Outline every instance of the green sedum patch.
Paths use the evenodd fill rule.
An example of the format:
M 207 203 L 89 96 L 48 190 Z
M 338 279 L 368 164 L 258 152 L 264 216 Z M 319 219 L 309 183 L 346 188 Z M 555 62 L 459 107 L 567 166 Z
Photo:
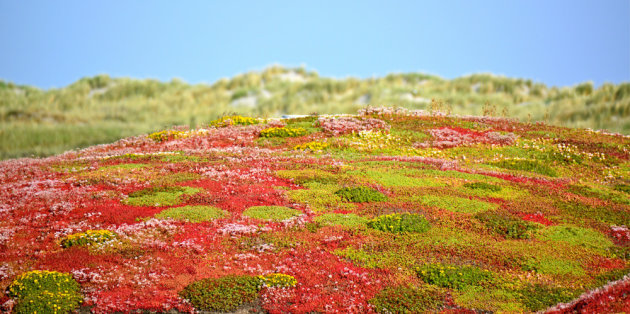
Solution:
M 528 160 L 515 159 L 511 160 L 504 160 L 490 164 L 505 169 L 532 172 L 552 177 L 558 176 L 557 172 L 552 168 L 540 162 L 533 160 Z
M 485 211 L 495 209 L 499 206 L 498 204 L 486 202 L 478 200 L 459 197 L 449 196 L 424 195 L 416 198 L 417 201 L 424 205 L 446 209 L 450 211 L 462 213 L 474 214 Z
M 183 298 L 189 301 L 196 309 L 204 311 L 212 311 L 227 312 L 234 311 L 244 304 L 252 302 L 257 299 L 261 284 L 259 278 L 255 276 L 240 276 L 230 275 L 225 277 L 204 279 L 191 283 L 178 293 Z
M 536 225 L 504 212 L 487 211 L 475 215 L 475 218 L 484 223 L 488 229 L 497 234 L 509 239 L 528 239 L 532 237 L 533 231 L 537 229 Z
M 492 273 L 487 270 L 483 270 L 474 266 L 458 266 L 438 264 L 427 264 L 415 268 L 417 276 L 427 283 L 443 287 L 459 290 L 465 287 L 473 285 L 480 285 L 484 282 L 490 281 L 493 278 Z
M 562 302 L 567 302 L 579 296 L 580 292 L 572 289 L 547 286 L 539 284 L 529 285 L 516 291 L 521 294 L 521 303 L 524 304 L 527 309 L 531 311 L 541 311 L 549 307 Z
M 422 286 L 404 285 L 402 286 L 388 287 L 379 292 L 373 298 L 368 301 L 373 307 L 376 312 L 381 313 L 419 313 L 439 309 L 444 305 L 444 300 L 447 293 L 443 290 L 433 286 Z
M 585 275 L 585 271 L 580 265 L 575 262 L 562 260 L 553 258 L 543 257 L 537 257 L 528 260 L 524 262 L 522 266 L 524 270 L 532 271 L 536 271 L 537 273 L 555 275 L 565 276 L 569 275 L 576 276 L 581 276 Z
M 392 214 L 379 216 L 367 222 L 369 228 L 392 233 L 420 233 L 428 231 L 430 228 L 430 223 L 425 218 L 418 214 L 402 213 L 396 213 Z
M 187 206 L 171 208 L 164 210 L 154 216 L 157 218 L 162 219 L 172 218 L 171 219 L 187 221 L 192 222 L 196 222 L 211 221 L 217 219 L 226 217 L 229 215 L 227 212 L 215 207 L 209 206 Z
M 456 304 L 466 308 L 496 312 L 510 312 L 508 313 L 526 312 L 526 307 L 520 302 L 521 295 L 517 292 L 508 290 L 487 288 L 478 286 L 466 286 L 454 298 Z
M 340 196 L 347 201 L 360 203 L 369 202 L 373 202 L 386 201 L 387 197 L 380 192 L 370 188 L 364 187 L 357 187 L 351 188 L 343 188 L 335 192 L 335 194 Z
M 26 314 L 37 313 L 68 313 L 74 311 L 82 303 L 83 298 L 80 292 L 80 286 L 73 278 L 71 274 L 49 271 L 34 270 L 23 274 L 17 277 L 7 288 L 6 292 L 8 296 L 16 301 L 14 313 Z
M 368 222 L 367 218 L 359 216 L 355 214 L 326 213 L 316 217 L 312 220 L 322 225 L 328 225 L 330 226 L 337 225 L 350 228 L 356 228 L 365 227 Z
M 573 245 L 589 248 L 603 250 L 614 245 L 613 243 L 604 235 L 594 230 L 586 228 L 569 225 L 559 225 L 557 226 L 553 226 L 543 229 L 538 236 L 539 239 L 544 240 L 554 241 L 567 243 Z
M 242 215 L 252 218 L 264 220 L 280 221 L 284 220 L 301 215 L 303 213 L 299 210 L 281 206 L 253 206 L 244 211 Z
M 191 195 L 200 192 L 201 188 L 195 188 L 184 186 L 157 186 L 130 193 L 128 198 L 122 202 L 125 204 L 135 206 L 171 206 L 179 204 L 183 195 Z

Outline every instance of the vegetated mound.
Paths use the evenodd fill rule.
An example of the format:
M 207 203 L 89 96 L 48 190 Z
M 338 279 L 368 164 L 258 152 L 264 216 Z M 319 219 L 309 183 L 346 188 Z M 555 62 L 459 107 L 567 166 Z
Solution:
M 630 82 L 617 84 L 607 83 L 595 87 L 591 81 L 572 86 L 554 87 L 527 79 L 513 78 L 488 74 L 472 74 L 449 80 L 422 73 L 395 73 L 384 76 L 361 79 L 352 77 L 341 79 L 324 77 L 303 68 L 287 68 L 280 66 L 272 66 L 258 71 L 252 71 L 216 81 L 212 84 L 189 84 L 177 79 L 166 82 L 150 79 L 114 78 L 105 74 L 81 79 L 65 87 L 46 90 L 0 81 L 0 159 L 55 155 L 71 149 L 116 141 L 121 138 L 161 130 L 172 125 L 189 125 L 194 128 L 229 112 L 251 115 L 320 114 L 354 113 L 370 104 L 387 104 L 415 110 L 442 111 L 463 115 L 482 115 L 508 117 L 527 122 L 543 121 L 555 125 L 608 130 L 630 135 Z
M 487 117 L 461 117 L 389 108 L 368 108 L 352 116 L 317 116 L 272 120 L 233 116 L 214 121 L 205 128 L 176 128 L 43 159 L 19 159 L 0 162 L 0 281 L 2 309 L 19 313 L 35 309 L 67 311 L 81 305 L 95 313 L 146 311 L 234 311 L 241 309 L 263 312 L 412 312 L 466 310 L 524 312 L 618 312 L 630 310 L 630 229 L 630 137 Z

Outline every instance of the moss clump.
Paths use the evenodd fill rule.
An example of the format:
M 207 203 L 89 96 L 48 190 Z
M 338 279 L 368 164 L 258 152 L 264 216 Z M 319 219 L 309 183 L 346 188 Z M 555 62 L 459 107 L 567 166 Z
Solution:
M 532 236 L 533 230 L 537 229 L 537 226 L 533 224 L 516 217 L 514 217 L 506 213 L 500 213 L 492 211 L 484 212 L 475 215 L 475 218 L 484 223 L 488 229 L 497 234 L 509 239 L 527 239 Z
M 479 285 L 492 279 L 492 273 L 474 266 L 457 266 L 438 264 L 427 264 L 416 268 L 415 268 L 417 275 L 423 280 L 428 283 L 442 287 L 454 289 L 458 290 L 471 285 Z
M 156 219 L 157 218 L 163 219 L 170 218 L 177 220 L 184 220 L 192 222 L 197 222 L 210 221 L 228 216 L 228 213 L 222 210 L 215 207 L 209 206 L 184 206 L 182 207 L 178 207 L 166 209 L 155 215 Z
M 272 273 L 274 274 L 262 275 L 258 276 L 258 280 L 259 279 L 263 287 L 279 287 L 283 288 L 292 287 L 296 286 L 297 280 L 293 276 L 285 274 L 279 273 Z
M 71 234 L 62 239 L 61 243 L 62 247 L 67 248 L 74 246 L 85 246 L 100 243 L 106 242 L 114 239 L 117 237 L 116 233 L 108 230 L 89 230 L 79 233 Z
M 335 194 L 340 196 L 344 199 L 348 201 L 361 203 L 366 202 L 373 202 L 386 201 L 387 197 L 380 192 L 370 188 L 364 187 L 356 187 L 354 188 L 343 188 L 335 192 Z
M 417 214 L 403 213 L 392 214 L 379 216 L 369 221 L 367 224 L 370 228 L 382 231 L 394 233 L 404 233 L 408 232 L 413 233 L 419 233 L 428 231 L 430 227 L 429 222 L 423 217 Z
M 353 214 L 328 213 L 316 217 L 312 220 L 322 225 L 338 225 L 351 228 L 365 227 L 369 219 Z
M 245 216 L 257 219 L 266 220 L 280 221 L 284 220 L 301 215 L 303 213 L 299 210 L 281 206 L 253 206 L 244 211 L 243 214 Z
M 204 311 L 212 311 L 227 312 L 234 311 L 244 304 L 252 302 L 257 299 L 260 288 L 260 279 L 255 276 L 237 276 L 232 275 L 224 277 L 204 279 L 191 283 L 178 293 L 183 298 L 189 301 L 196 309 Z
M 555 170 L 548 166 L 537 161 L 531 160 L 524 160 L 516 159 L 514 160 L 504 160 L 497 162 L 491 164 L 493 165 L 502 168 L 513 170 L 516 170 L 532 172 L 552 177 L 556 177 L 557 173 Z
M 181 201 L 181 196 L 186 195 L 191 195 L 201 191 L 201 189 L 184 186 L 160 186 L 156 187 L 152 187 L 130 193 L 128 198 L 124 201 L 125 204 L 135 206 L 171 206 L 179 204 Z
M 404 286 L 389 287 L 385 288 L 368 301 L 374 308 L 377 313 L 416 313 L 429 312 L 432 310 L 436 310 L 443 306 L 446 293 L 442 290 L 436 287 L 428 286 L 423 286 L 419 287 L 410 285 L 402 285 Z
M 260 132 L 260 137 L 268 138 L 271 137 L 298 137 L 306 135 L 309 132 L 303 128 L 273 127 L 265 129 Z
M 53 271 L 45 271 L 35 270 L 23 274 L 17 277 L 7 288 L 6 292 L 8 296 L 16 300 L 16 304 L 14 309 L 14 313 L 69 313 L 75 310 L 83 300 L 82 296 L 80 292 L 80 287 L 70 274 Z

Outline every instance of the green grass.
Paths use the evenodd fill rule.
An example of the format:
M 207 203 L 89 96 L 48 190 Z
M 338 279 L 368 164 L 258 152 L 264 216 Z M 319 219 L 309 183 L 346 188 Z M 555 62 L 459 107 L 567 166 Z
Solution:
M 228 213 L 222 210 L 215 207 L 209 206 L 183 206 L 181 207 L 176 207 L 167 209 L 162 211 L 155 215 L 155 217 L 161 219 L 165 219 L 169 218 L 177 220 L 183 220 L 192 222 L 196 222 L 211 221 L 216 219 L 223 218 L 229 215 Z
M 264 220 L 282 221 L 290 218 L 298 216 L 302 214 L 302 212 L 298 210 L 286 207 L 280 206 L 254 206 L 247 209 L 243 212 L 243 215 L 252 218 Z

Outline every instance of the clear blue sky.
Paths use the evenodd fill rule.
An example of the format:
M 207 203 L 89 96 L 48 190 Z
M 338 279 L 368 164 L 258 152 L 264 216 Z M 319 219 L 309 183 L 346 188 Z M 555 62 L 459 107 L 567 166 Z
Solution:
M 391 72 L 424 72 L 450 78 L 472 73 L 485 72 L 532 79 L 551 85 L 563 86 L 591 80 L 598 85 L 606 81 L 616 83 L 630 81 L 630 0 L 572 1 L 561 0 L 407 1 L 206 1 L 60 1 L 0 0 L 0 79 L 47 88 L 65 86 L 82 77 L 105 73 L 115 77 L 154 78 L 166 81 L 176 77 L 191 83 L 208 82 L 252 70 L 258 70 L 275 63 L 290 66 L 304 65 L 322 76 L 381 76 Z

